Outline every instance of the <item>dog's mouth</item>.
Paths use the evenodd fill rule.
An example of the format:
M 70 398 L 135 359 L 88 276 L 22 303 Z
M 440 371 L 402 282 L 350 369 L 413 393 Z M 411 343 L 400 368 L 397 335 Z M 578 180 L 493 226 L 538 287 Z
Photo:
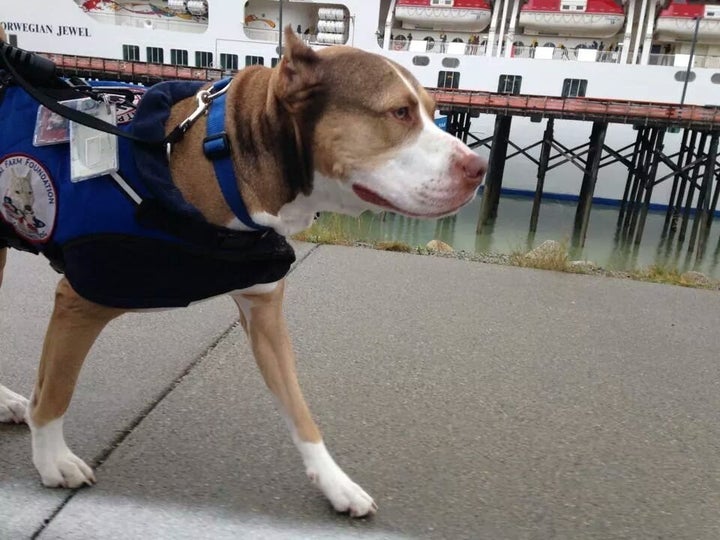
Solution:
M 447 216 L 453 214 L 461 207 L 474 198 L 474 193 L 465 201 L 453 208 L 442 211 L 425 212 L 421 213 L 408 211 L 401 208 L 396 205 L 376 192 L 366 187 L 359 184 L 353 184 L 352 187 L 354 193 L 361 199 L 372 204 L 410 217 L 423 218 L 437 218 Z

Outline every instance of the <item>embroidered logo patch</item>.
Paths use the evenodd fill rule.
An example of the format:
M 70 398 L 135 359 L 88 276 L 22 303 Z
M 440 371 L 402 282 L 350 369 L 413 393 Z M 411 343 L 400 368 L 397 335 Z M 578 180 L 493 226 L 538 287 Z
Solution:
M 29 242 L 42 243 L 49 241 L 53 231 L 57 212 L 56 192 L 49 173 L 41 163 L 31 157 L 24 154 L 11 154 L 0 159 L 0 217 L 12 226 L 18 235 Z

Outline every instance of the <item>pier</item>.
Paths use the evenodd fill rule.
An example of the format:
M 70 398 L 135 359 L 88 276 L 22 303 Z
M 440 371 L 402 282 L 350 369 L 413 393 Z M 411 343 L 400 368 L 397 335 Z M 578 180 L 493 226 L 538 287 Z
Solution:
M 477 228 L 479 233 L 497 214 L 505 164 L 508 159 L 522 155 L 537 165 L 537 180 L 529 226 L 531 232 L 536 231 L 546 173 L 569 161 L 583 172 L 573 230 L 573 245 L 584 246 L 599 171 L 610 164 L 621 163 L 628 171 L 618 219 L 617 234 L 627 244 L 640 244 L 654 188 L 661 182 L 672 181 L 671 195 L 667 206 L 663 236 L 667 241 L 688 242 L 688 252 L 702 256 L 720 193 L 720 168 L 718 164 L 718 142 L 720 138 L 720 107 L 573 97 L 518 95 L 436 88 L 428 88 L 441 113 L 448 116 L 447 130 L 473 148 L 485 146 L 490 149 L 489 166 Z M 555 119 L 564 119 L 592 122 L 592 129 L 588 142 L 570 149 L 555 138 Z M 545 121 L 545 129 L 540 140 L 520 148 L 509 139 L 512 118 L 529 117 L 536 122 Z M 604 143 L 608 124 L 630 124 L 638 131 L 634 143 L 615 149 Z M 481 114 L 495 114 L 494 135 L 481 139 L 470 132 L 471 119 Z M 665 133 L 682 130 L 682 143 L 678 152 L 666 155 L 663 144 Z M 659 164 L 664 164 L 671 172 L 658 176 Z M 539 159 L 529 152 L 540 146 Z
M 720 107 L 577 97 L 561 97 L 509 94 L 441 88 L 427 88 L 441 113 L 447 116 L 447 130 L 473 148 L 486 147 L 490 149 L 489 166 L 477 228 L 478 233 L 497 216 L 505 163 L 516 156 L 524 156 L 537 166 L 537 178 L 529 226 L 531 234 L 537 229 L 545 179 L 548 172 L 566 163 L 572 163 L 583 174 L 573 228 L 573 246 L 584 246 L 598 175 L 603 168 L 616 163 L 622 164 L 627 172 L 617 225 L 617 234 L 623 243 L 638 245 L 641 241 L 654 187 L 665 181 L 672 183 L 670 198 L 667 204 L 663 236 L 667 243 L 675 242 L 681 247 L 687 239 L 687 252 L 702 256 L 720 195 L 720 168 L 718 162 L 718 150 L 720 135 Z M 232 72 L 211 68 L 198 68 L 67 55 L 44 54 L 54 61 L 62 75 L 111 79 L 149 84 L 171 79 L 216 80 Z M 589 141 L 574 147 L 567 147 L 555 137 L 555 122 L 559 119 L 593 123 Z M 513 117 L 529 117 L 535 122 L 545 122 L 545 128 L 539 141 L 520 147 L 509 138 Z M 609 124 L 630 124 L 638 131 L 634 142 L 621 148 L 611 148 L 604 141 Z M 483 114 L 495 115 L 493 135 L 481 139 L 471 132 L 471 120 Z M 664 137 L 668 131 L 682 131 L 680 150 L 670 154 L 664 152 Z M 660 164 L 670 170 L 666 173 L 659 174 Z M 539 157 L 530 153 L 539 147 Z

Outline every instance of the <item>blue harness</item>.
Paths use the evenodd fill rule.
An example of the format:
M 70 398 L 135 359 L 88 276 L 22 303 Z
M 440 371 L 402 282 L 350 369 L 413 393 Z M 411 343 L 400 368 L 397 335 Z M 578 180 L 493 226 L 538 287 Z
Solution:
M 283 237 L 254 223 L 250 218 L 238 190 L 224 128 L 225 99 L 219 97 L 210 105 L 205 154 L 212 160 L 223 194 L 240 221 L 256 232 L 241 233 L 209 224 L 194 206 L 188 203 L 171 181 L 165 149 L 145 146 L 119 139 L 119 173 L 131 191 L 143 200 L 139 205 L 108 175 L 75 183 L 70 180 L 70 157 L 68 143 L 34 147 L 32 141 L 39 105 L 20 87 L 10 86 L 4 89 L 0 105 L 0 248 L 7 245 L 47 256 L 54 268 L 64 273 L 77 292 L 87 299 L 105 305 L 126 308 L 152 308 L 185 306 L 192 302 L 258 284 L 277 281 L 285 275 L 294 259 L 294 253 Z M 195 95 L 203 83 L 165 82 L 151 87 L 142 98 L 133 119 L 122 127 L 138 136 L 151 140 L 162 140 L 172 104 Z M 115 86 L 119 83 L 95 83 L 100 86 Z M 225 80 L 215 84 L 222 87 L 230 82 Z

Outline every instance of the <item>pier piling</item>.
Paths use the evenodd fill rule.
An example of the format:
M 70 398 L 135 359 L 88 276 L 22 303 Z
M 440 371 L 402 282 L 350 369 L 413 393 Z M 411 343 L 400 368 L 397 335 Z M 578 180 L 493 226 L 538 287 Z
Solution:
M 488 162 L 488 171 L 486 177 L 477 227 L 477 232 L 480 233 L 489 220 L 496 217 L 503 177 L 504 170 L 507 154 L 512 116 L 502 115 L 496 115 L 493 141 Z
M 548 168 L 548 164 L 554 136 L 554 118 L 549 118 L 544 132 L 538 167 L 537 182 L 533 203 L 530 222 L 530 230 L 532 233 L 536 232 L 540 206 L 544 184 L 545 176 Z
M 595 121 L 593 125 L 590 137 L 590 144 L 584 170 L 578 205 L 576 211 L 573 234 L 573 244 L 577 246 L 583 247 L 585 242 L 594 192 L 601 160 L 605 136 L 607 131 L 607 122 Z

